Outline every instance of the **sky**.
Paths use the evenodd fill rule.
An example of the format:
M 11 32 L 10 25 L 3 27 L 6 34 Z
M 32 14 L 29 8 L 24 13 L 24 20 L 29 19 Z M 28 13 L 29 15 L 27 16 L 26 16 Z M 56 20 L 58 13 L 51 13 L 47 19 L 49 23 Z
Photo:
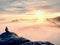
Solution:
M 59 28 L 60 24 L 60 0 L 0 0 L 0 34 L 3 33 L 6 26 L 10 29 L 8 30 L 16 33 L 20 36 L 22 36 L 29 39 L 33 41 L 49 41 L 55 44 L 56 45 L 60 45 L 60 26 Z M 48 18 L 49 20 L 50 21 L 47 20 Z
M 60 0 L 0 0 L 0 13 L 8 13 L 9 15 L 9 13 L 13 14 L 18 13 L 16 14 L 20 13 L 19 14 L 28 12 L 34 10 L 41 10 L 41 9 L 46 11 L 53 12 L 60 12 Z

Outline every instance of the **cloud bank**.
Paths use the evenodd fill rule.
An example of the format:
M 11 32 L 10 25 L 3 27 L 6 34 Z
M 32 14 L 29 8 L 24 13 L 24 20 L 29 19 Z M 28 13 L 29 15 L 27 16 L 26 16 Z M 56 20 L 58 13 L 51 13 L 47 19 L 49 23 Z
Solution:
M 13 14 L 18 13 L 19 13 L 19 14 L 28 12 L 34 10 L 38 10 L 42 9 L 46 10 L 50 11 L 48 10 L 55 12 L 60 12 L 60 0 L 0 0 L 0 13 L 15 13 Z

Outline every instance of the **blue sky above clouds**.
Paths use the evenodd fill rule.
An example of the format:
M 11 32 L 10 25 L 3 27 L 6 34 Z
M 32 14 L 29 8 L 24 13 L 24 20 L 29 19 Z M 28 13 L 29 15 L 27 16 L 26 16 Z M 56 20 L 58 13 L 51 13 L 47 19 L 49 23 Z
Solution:
M 29 11 L 36 10 L 44 9 L 45 10 L 50 10 L 54 12 L 60 12 L 60 0 L 0 0 L 0 13 L 25 13 Z

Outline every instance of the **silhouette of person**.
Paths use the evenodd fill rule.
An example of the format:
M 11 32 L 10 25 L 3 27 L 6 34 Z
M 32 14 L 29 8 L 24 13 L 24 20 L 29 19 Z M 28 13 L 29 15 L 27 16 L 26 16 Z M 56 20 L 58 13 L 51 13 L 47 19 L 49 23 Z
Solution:
M 9 32 L 8 28 L 6 26 L 5 31 L 8 32 Z

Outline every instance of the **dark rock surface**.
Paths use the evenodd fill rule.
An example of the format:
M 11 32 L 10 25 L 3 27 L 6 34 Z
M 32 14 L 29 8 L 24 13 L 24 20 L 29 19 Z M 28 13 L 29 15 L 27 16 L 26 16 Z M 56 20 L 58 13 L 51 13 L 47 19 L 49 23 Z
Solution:
M 7 27 L 5 28 L 5 32 L 0 35 L 0 45 L 41 45 L 45 44 L 46 45 L 55 45 L 49 42 L 45 42 L 37 41 L 33 42 L 25 38 L 21 37 L 19 37 L 16 33 L 12 32 L 9 31 Z

